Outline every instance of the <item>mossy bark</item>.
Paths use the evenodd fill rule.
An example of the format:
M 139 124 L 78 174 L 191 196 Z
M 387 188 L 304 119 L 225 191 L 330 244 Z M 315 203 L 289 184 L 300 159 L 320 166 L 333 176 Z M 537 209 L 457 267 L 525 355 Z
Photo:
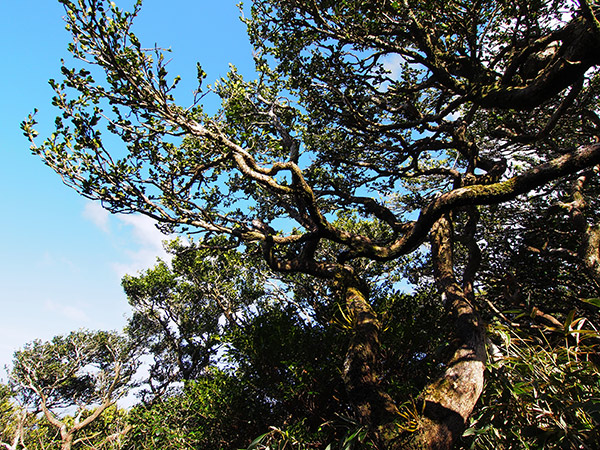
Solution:
M 584 212 L 587 206 L 586 200 L 583 192 L 585 183 L 592 174 L 584 174 L 574 181 L 572 189 L 572 202 L 565 204 L 570 213 L 574 230 L 578 233 L 580 240 L 578 255 L 588 275 L 600 284 L 600 225 L 589 223 L 587 218 Z
M 368 301 L 368 288 L 350 272 L 340 273 L 336 280 L 338 291 L 344 300 L 348 318 L 351 322 L 352 335 L 343 370 L 344 381 L 349 395 L 362 422 L 374 431 L 382 449 L 451 449 L 462 433 L 483 389 L 485 351 L 484 340 L 484 327 L 466 292 L 457 282 L 453 271 L 452 238 L 452 223 L 446 215 L 437 221 L 432 229 L 432 255 L 434 263 L 436 281 L 444 298 L 449 317 L 453 320 L 454 328 L 450 341 L 453 353 L 442 376 L 427 386 L 418 402 L 423 408 L 417 431 L 411 433 L 405 432 L 395 425 L 398 418 L 398 410 L 392 398 L 380 387 L 380 347 L 379 336 L 381 325 L 378 317 Z
M 457 282 L 453 271 L 452 238 L 452 225 L 448 216 L 441 216 L 432 229 L 432 252 L 436 281 L 443 295 L 448 313 L 454 323 L 454 330 L 450 341 L 453 351 L 452 358 L 448 361 L 444 374 L 428 386 L 421 395 L 421 400 L 424 407 L 418 430 L 409 435 L 390 443 L 387 448 L 394 449 L 425 449 L 440 450 L 451 449 L 462 434 L 469 418 L 483 390 L 485 351 L 485 334 L 482 322 L 464 290 Z
M 398 412 L 393 400 L 380 386 L 380 338 L 381 322 L 368 301 L 368 287 L 350 272 L 342 272 L 337 278 L 336 282 L 338 291 L 344 300 L 348 318 L 351 322 L 351 330 L 352 334 L 346 356 L 343 369 L 343 377 L 347 392 L 362 422 L 366 425 L 376 428 L 393 421 Z

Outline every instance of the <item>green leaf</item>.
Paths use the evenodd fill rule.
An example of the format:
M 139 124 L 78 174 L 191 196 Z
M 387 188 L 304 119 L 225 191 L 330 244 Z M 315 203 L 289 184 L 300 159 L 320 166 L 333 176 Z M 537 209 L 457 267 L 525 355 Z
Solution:
M 270 434 L 269 432 L 262 434 L 250 443 L 246 450 L 253 450 L 257 448 L 264 438 Z
M 586 299 L 579 299 L 584 302 L 600 308 L 600 298 L 590 298 Z

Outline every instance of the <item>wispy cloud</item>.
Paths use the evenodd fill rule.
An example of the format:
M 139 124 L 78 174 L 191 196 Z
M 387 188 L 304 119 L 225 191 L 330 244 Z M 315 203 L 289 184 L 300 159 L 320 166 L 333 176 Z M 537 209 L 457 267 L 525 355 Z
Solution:
M 146 216 L 135 214 L 118 214 L 114 215 L 105 210 L 98 202 L 90 202 L 85 205 L 82 215 L 110 237 L 113 242 L 120 248 L 120 259 L 111 264 L 120 279 L 124 274 L 135 274 L 143 270 L 150 268 L 156 264 L 157 257 L 168 262 L 171 258 L 169 254 L 163 248 L 163 241 L 170 238 L 156 228 L 156 221 Z
M 70 305 L 60 304 L 55 302 L 51 300 L 46 300 L 44 303 L 44 307 L 47 311 L 58 314 L 63 318 L 79 323 L 89 323 L 90 319 L 88 315 L 80 308 Z
M 112 266 L 114 270 L 121 279 L 126 274 L 131 275 L 135 275 L 152 267 L 157 264 L 157 258 L 164 260 L 169 260 L 167 253 L 159 254 L 148 249 L 141 248 L 141 249 L 134 251 L 127 251 L 125 252 L 128 257 L 128 261 L 114 262 Z
M 83 217 L 89 220 L 105 233 L 109 233 L 109 221 L 110 213 L 105 209 L 97 202 L 93 202 L 89 201 L 85 206 L 83 212 Z
M 127 215 L 121 214 L 116 216 L 120 222 L 133 228 L 133 235 L 140 244 L 148 248 L 153 248 L 158 251 L 162 251 L 162 241 L 166 239 L 166 235 L 156 228 L 156 221 L 146 216 L 138 215 Z
M 171 259 L 170 255 L 164 250 L 163 241 L 170 238 L 156 228 L 156 222 L 152 219 L 148 217 L 140 215 L 116 215 L 117 219 L 124 225 L 131 230 L 130 232 L 138 248 L 123 251 L 127 255 L 128 261 L 113 263 L 113 267 L 120 277 L 126 274 L 135 274 L 140 271 L 145 270 L 155 265 L 157 258 L 167 261 Z

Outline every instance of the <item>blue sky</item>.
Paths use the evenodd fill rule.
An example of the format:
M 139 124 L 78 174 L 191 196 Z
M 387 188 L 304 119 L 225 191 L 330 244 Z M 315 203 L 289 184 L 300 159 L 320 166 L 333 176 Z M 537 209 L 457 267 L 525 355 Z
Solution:
M 47 82 L 49 78 L 60 78 L 60 59 L 68 56 L 66 48 L 71 37 L 64 28 L 62 7 L 56 0 L 0 0 L 0 40 L 3 49 L 0 79 L 3 91 L 0 100 L 0 367 L 11 362 L 13 352 L 27 342 L 37 338 L 45 340 L 81 327 L 93 329 L 121 329 L 129 309 L 120 285 L 121 275 L 149 268 L 162 253 L 161 242 L 164 238 L 147 218 L 139 216 L 110 216 L 96 204 L 84 199 L 62 184 L 60 178 L 29 152 L 29 145 L 19 128 L 19 123 L 37 107 L 40 136 L 49 134 L 56 112 L 50 104 L 52 91 Z M 183 79 L 177 94 L 182 104 L 192 98 L 197 61 L 201 62 L 209 83 L 226 74 L 229 63 L 234 63 L 243 74 L 252 74 L 252 52 L 234 0 L 170 0 L 146 0 L 135 28 L 144 46 L 171 47 L 173 60 L 169 65 L 171 75 L 181 75 Z M 6 378 L 0 369 L 0 379 Z

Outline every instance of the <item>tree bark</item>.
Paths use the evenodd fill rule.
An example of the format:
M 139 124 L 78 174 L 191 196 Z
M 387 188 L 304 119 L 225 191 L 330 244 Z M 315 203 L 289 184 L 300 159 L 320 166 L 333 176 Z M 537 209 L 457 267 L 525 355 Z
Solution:
M 384 449 L 451 449 L 464 430 L 468 420 L 483 390 L 485 353 L 485 334 L 482 322 L 465 289 L 458 284 L 453 270 L 453 233 L 451 220 L 446 213 L 433 225 L 431 238 L 435 277 L 454 327 L 450 342 L 452 355 L 442 376 L 427 387 L 418 402 L 424 406 L 417 431 L 404 435 L 395 424 L 399 417 L 399 412 L 392 398 L 379 385 L 380 371 L 378 365 L 380 355 L 380 321 L 368 301 L 368 289 L 352 273 L 344 272 L 337 279 L 337 288 L 345 301 L 348 319 L 352 321 L 352 336 L 344 366 L 343 375 L 347 390 L 362 422 L 372 428 Z
M 600 284 L 600 225 L 589 223 L 584 213 L 586 207 L 586 203 L 583 191 L 584 186 L 590 174 L 583 174 L 574 181 L 572 189 L 572 202 L 565 205 L 569 210 L 575 231 L 580 235 L 580 244 L 577 252 L 578 256 L 589 276 Z M 596 173 L 599 169 L 595 168 Z
M 481 106 L 492 108 L 530 110 L 541 105 L 549 99 L 554 97 L 562 91 L 575 84 L 584 77 L 585 72 L 599 63 L 600 55 L 597 50 L 600 43 L 600 35 L 597 25 L 597 20 L 589 9 L 589 17 L 576 17 L 561 30 L 554 32 L 554 42 L 561 42 L 559 48 L 547 67 L 534 74 L 534 79 L 525 85 L 517 86 L 511 86 L 504 83 L 499 83 L 494 86 L 485 86 L 473 96 L 473 101 Z
M 441 450 L 451 449 L 456 441 L 462 434 L 469 418 L 483 390 L 485 363 L 485 334 L 482 321 L 464 290 L 457 282 L 454 274 L 452 249 L 453 245 L 452 224 L 448 215 L 444 215 L 433 226 L 431 236 L 433 262 L 436 281 L 444 299 L 447 311 L 454 323 L 454 330 L 450 343 L 453 350 L 453 354 L 446 367 L 444 374 L 425 389 L 421 397 L 424 408 L 419 429 L 408 437 L 389 448 L 400 449 L 412 448 Z
M 336 287 L 344 300 L 348 319 L 351 323 L 352 335 L 343 368 L 343 378 L 349 397 L 354 405 L 362 423 L 377 430 L 391 422 L 397 417 L 398 411 L 393 400 L 380 386 L 380 344 L 379 335 L 381 327 L 380 320 L 368 301 L 368 287 L 352 273 L 347 270 L 336 277 Z
M 64 430 L 62 427 L 60 431 L 61 437 L 61 450 L 71 450 L 73 442 L 74 436 L 74 434 L 66 429 L 66 426 L 64 426 Z

